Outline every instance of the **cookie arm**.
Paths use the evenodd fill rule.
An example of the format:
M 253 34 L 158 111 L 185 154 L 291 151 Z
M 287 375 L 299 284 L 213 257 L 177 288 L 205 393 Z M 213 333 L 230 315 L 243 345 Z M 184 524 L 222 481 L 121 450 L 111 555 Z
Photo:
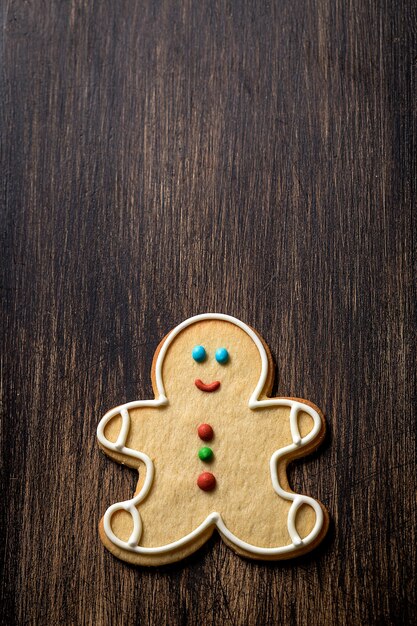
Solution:
M 292 399 L 289 420 L 293 442 L 297 447 L 306 445 L 324 431 L 324 421 L 319 410 L 311 403 L 307 402 L 304 400 Z M 312 418 L 313 425 L 310 431 L 303 436 L 301 435 L 298 421 L 300 413 L 305 413 Z
M 263 400 L 252 401 L 249 407 L 253 409 L 264 408 L 270 408 L 280 406 L 290 407 L 290 417 L 289 415 L 290 426 L 293 443 L 296 447 L 303 447 L 324 433 L 325 424 L 323 416 L 317 407 L 311 403 L 303 399 L 281 397 L 283 398 L 270 398 Z M 310 432 L 302 437 L 299 428 L 298 419 L 300 411 L 306 413 L 312 418 L 313 426 Z
M 129 410 L 141 407 L 158 407 L 168 403 L 164 398 L 159 400 L 139 401 L 134 401 L 118 406 L 106 413 L 99 423 L 97 430 L 97 437 L 100 448 L 109 456 L 114 460 L 120 463 L 126 464 L 137 469 L 142 461 L 147 467 L 151 462 L 148 456 L 136 450 L 126 446 L 126 442 L 130 431 L 131 421 Z M 115 441 L 107 438 L 105 431 L 111 420 L 120 415 L 122 422 Z
M 130 428 L 130 418 L 128 410 L 124 404 L 123 406 L 113 409 L 107 413 L 101 420 L 97 429 L 97 436 L 99 443 L 104 450 L 105 451 L 109 450 L 110 451 L 121 452 L 121 451 L 125 445 Z M 115 442 L 108 439 L 105 434 L 105 428 L 112 419 L 120 414 L 122 421 L 121 427 Z

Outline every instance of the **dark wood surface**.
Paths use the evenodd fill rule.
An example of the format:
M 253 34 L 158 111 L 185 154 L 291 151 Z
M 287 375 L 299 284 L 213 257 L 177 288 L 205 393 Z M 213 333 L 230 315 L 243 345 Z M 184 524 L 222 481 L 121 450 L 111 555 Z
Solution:
M 2 523 L 3 611 L 5 624 L 296 625 L 410 624 L 415 620 L 416 508 L 416 390 L 415 327 L 416 225 L 412 207 L 416 179 L 413 106 L 415 97 L 415 16 L 412 2 L 361 0 L 276 1 L 272 2 L 141 0 L 28 1 L 4 0 L 2 9 L 2 137 L 4 310 Z M 265 564 L 241 560 L 215 537 L 187 562 L 155 570 L 133 568 L 113 558 L 100 544 L 96 525 L 108 505 L 131 495 L 137 475 L 105 459 L 96 446 L 95 429 L 104 411 L 127 400 L 151 398 L 150 367 L 154 349 L 167 332 L 186 317 L 204 311 L 227 312 L 255 327 L 269 343 L 279 367 L 278 393 L 309 398 L 325 411 L 329 434 L 320 452 L 293 465 L 289 475 L 294 488 L 317 497 L 328 507 L 333 524 L 321 549 L 293 563 Z

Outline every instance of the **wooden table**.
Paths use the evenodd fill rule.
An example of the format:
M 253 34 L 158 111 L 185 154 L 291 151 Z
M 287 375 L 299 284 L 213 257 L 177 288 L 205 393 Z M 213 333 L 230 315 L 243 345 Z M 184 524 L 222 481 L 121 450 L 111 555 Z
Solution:
M 1 138 L 3 146 L 4 360 L 2 547 L 4 624 L 181 625 L 351 625 L 415 623 L 416 499 L 415 401 L 416 397 L 415 318 L 416 218 L 412 208 L 416 159 L 412 139 L 415 96 L 413 2 L 364 0 L 270 1 L 79 0 L 4 0 L 3 11 Z M 331 529 L 322 547 L 293 563 L 266 564 L 240 559 L 216 537 L 185 563 L 156 570 L 131 567 L 113 558 L 98 540 L 97 523 L 108 505 L 133 493 L 135 473 L 111 462 L 99 452 L 94 431 L 103 412 L 124 401 L 151 398 L 150 365 L 157 343 L 171 328 L 191 314 L 214 310 L 235 315 L 257 329 L 267 339 L 279 367 L 278 394 L 307 397 L 323 409 L 328 423 L 328 438 L 317 454 L 293 465 L 289 476 L 294 489 L 318 497 L 331 512 Z

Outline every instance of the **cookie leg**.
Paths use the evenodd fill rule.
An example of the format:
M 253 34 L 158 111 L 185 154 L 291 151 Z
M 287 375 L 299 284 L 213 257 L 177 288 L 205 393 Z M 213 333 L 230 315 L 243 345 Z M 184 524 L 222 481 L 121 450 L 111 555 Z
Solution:
M 104 535 L 110 542 L 121 549 L 131 550 L 139 543 L 142 532 L 142 521 L 137 507 L 133 499 L 128 501 L 117 503 L 108 508 L 104 516 L 101 523 Z
M 229 511 L 218 523 L 219 531 L 226 543 L 233 549 L 240 554 L 251 558 L 276 560 L 288 558 L 303 554 L 315 547 L 321 540 L 327 528 L 327 522 L 320 503 L 308 497 L 295 494 L 287 494 L 289 499 L 276 497 L 267 502 L 250 502 L 243 516 L 243 506 L 239 515 L 234 511 Z
M 177 518 L 183 521 L 180 525 L 175 525 L 175 518 L 171 507 L 169 518 L 166 514 L 166 507 L 158 509 L 155 504 L 150 508 L 145 507 L 142 511 L 142 505 L 135 506 L 133 500 L 112 505 L 107 511 L 100 524 L 100 536 L 107 549 L 119 558 L 134 564 L 155 566 L 175 562 L 193 553 L 207 541 L 214 531 L 216 519 L 209 516 L 198 521 L 184 515 L 185 504 L 178 507 Z
M 324 509 L 319 502 L 308 496 L 294 494 L 292 503 L 288 513 L 287 524 L 288 531 L 292 542 L 296 549 L 300 549 L 314 542 L 319 537 L 323 530 L 325 524 L 324 513 Z

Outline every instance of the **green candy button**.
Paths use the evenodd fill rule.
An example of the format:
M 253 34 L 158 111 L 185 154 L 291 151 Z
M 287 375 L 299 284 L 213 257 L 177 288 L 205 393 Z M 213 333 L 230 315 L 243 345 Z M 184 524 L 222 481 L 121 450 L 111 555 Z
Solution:
M 209 447 L 203 447 L 199 450 L 198 455 L 201 461 L 209 461 L 211 460 L 213 456 L 213 452 L 211 448 Z

